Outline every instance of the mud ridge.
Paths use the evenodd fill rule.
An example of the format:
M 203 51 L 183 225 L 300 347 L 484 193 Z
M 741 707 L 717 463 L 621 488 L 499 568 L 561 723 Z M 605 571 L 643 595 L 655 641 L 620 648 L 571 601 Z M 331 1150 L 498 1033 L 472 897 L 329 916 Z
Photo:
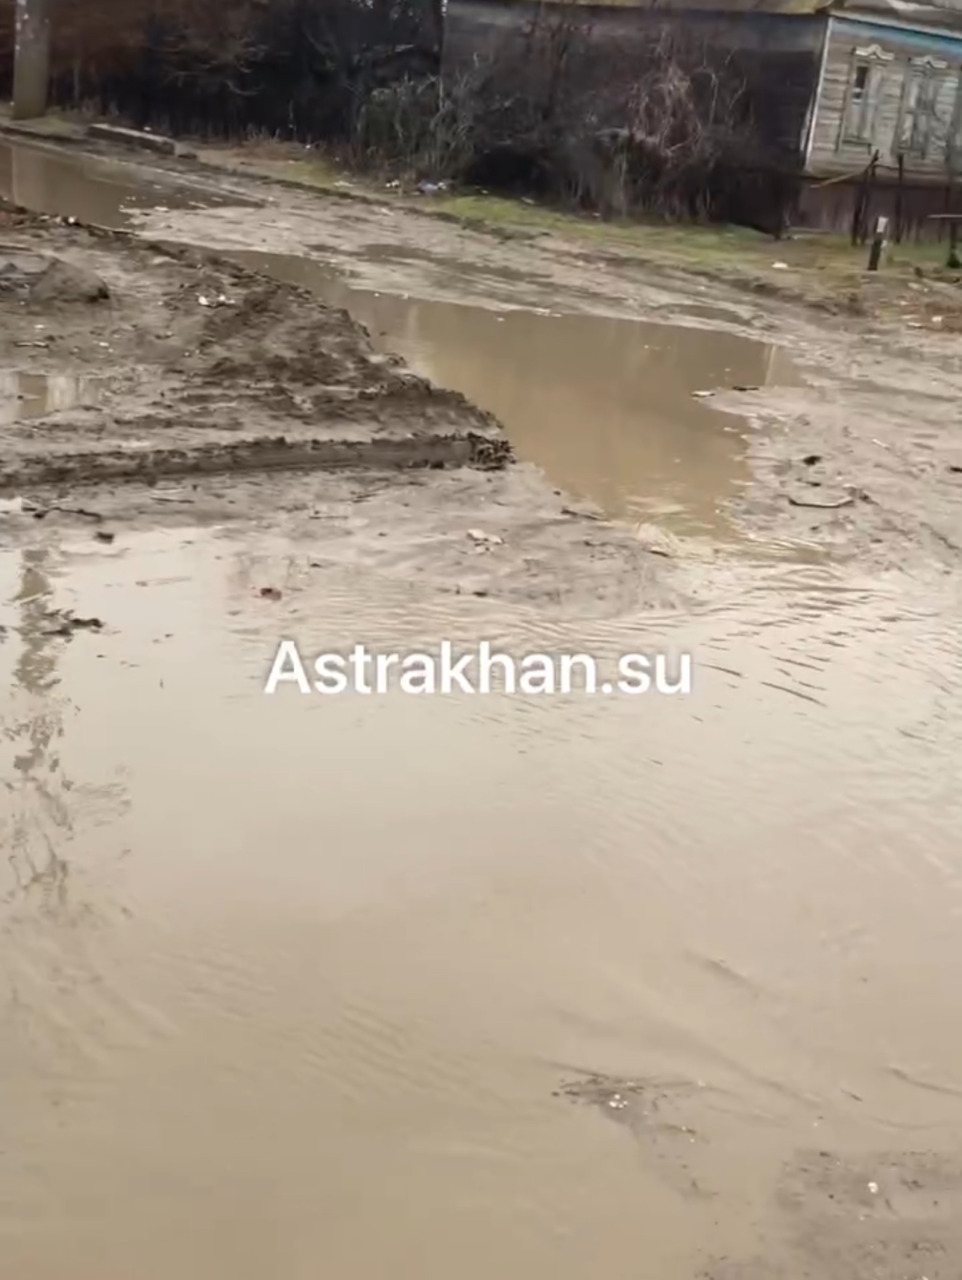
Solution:
M 367 331 L 344 311 L 324 306 L 307 290 L 261 275 L 212 251 L 141 240 L 128 233 L 64 222 L 8 207 L 0 212 L 4 235 L 0 251 L 0 370 L 4 385 L 0 435 L 0 489 L 49 484 L 285 469 L 503 468 L 511 459 L 511 448 L 493 417 L 454 393 L 413 375 L 398 358 L 375 355 Z M 99 390 L 94 403 L 69 387 L 94 382 Z

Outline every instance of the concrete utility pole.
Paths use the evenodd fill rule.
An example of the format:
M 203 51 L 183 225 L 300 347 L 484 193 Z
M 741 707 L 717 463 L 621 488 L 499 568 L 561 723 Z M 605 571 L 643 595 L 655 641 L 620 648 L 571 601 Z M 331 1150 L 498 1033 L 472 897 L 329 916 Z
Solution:
M 51 0 L 16 0 L 16 32 L 13 113 L 13 119 L 29 119 L 44 115 L 47 108 L 50 60 L 50 24 L 49 15 Z

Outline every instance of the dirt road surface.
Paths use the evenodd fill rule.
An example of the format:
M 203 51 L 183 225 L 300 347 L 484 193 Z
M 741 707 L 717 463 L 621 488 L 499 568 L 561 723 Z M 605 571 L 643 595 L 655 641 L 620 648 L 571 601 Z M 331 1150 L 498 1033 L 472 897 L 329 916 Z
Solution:
M 392 203 L 320 195 L 179 161 L 142 163 L 18 144 L 0 156 L 0 193 L 48 217 L 7 213 L 0 231 L 0 667 L 5 688 L 0 734 L 0 1271 L 23 1280 L 246 1280 L 381 1276 L 721 1280 L 957 1280 L 962 1259 L 960 751 L 960 352 L 945 282 L 924 282 L 878 307 L 815 309 L 559 234 L 491 233 Z M 517 696 L 263 693 L 282 639 L 309 656 L 365 646 L 389 654 L 491 643 L 505 655 L 587 653 L 607 672 L 628 652 L 693 657 L 691 694 Z

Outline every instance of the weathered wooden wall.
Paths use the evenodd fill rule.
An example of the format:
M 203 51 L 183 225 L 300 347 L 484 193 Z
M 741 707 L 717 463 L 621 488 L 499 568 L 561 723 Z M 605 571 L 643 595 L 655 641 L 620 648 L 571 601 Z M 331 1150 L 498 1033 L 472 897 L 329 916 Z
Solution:
M 892 239 L 899 223 L 903 240 L 907 242 L 943 240 L 948 234 L 944 222 L 933 217 L 949 212 L 962 212 L 962 190 L 947 182 L 938 183 L 930 182 L 906 184 L 900 195 L 895 183 L 882 181 L 871 189 L 864 215 L 864 225 L 870 231 L 879 215 L 889 219 L 888 238 Z M 860 182 L 847 181 L 829 186 L 808 185 L 801 192 L 795 225 L 849 235 L 860 196 Z
M 823 175 L 862 170 L 877 148 L 880 178 L 893 178 L 897 170 L 906 79 L 917 59 L 929 57 L 945 66 L 931 69 L 936 88 L 935 117 L 928 148 L 924 154 L 910 150 L 904 151 L 904 170 L 907 181 L 921 180 L 944 185 L 950 160 L 959 160 L 959 92 L 962 81 L 962 34 L 912 31 L 882 24 L 832 18 L 807 167 L 812 174 Z M 846 136 L 846 113 L 850 102 L 853 68 L 859 60 L 858 51 L 874 50 L 868 61 L 879 68 L 879 86 L 869 138 L 859 142 Z

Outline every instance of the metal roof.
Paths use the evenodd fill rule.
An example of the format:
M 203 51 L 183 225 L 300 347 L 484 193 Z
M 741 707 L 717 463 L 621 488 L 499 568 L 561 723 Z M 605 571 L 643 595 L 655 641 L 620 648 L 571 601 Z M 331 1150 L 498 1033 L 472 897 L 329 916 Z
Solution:
M 962 0 L 555 0 L 559 5 L 570 4 L 579 7 L 624 7 L 666 12 L 689 11 L 704 11 L 809 16 L 824 13 L 876 16 L 891 21 L 920 26 L 957 28 L 962 27 Z M 487 0 L 492 3 L 504 3 L 512 0 Z M 532 0 L 516 0 L 520 3 L 532 3 Z
M 831 6 L 831 12 L 842 15 L 873 17 L 910 26 L 956 29 L 962 28 L 962 0 L 871 0 L 837 0 Z

